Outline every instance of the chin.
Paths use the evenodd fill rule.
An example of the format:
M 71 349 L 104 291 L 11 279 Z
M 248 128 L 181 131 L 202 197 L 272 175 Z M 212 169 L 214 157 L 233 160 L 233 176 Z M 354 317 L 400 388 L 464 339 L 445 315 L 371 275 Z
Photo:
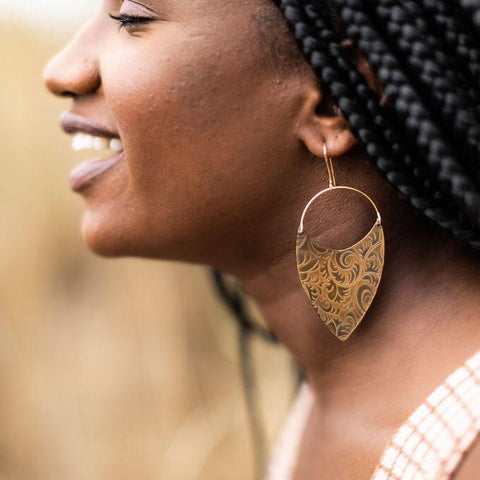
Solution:
M 112 211 L 107 216 L 88 210 L 84 214 L 81 226 L 81 235 L 83 242 L 90 251 L 99 256 L 112 258 L 125 257 L 134 257 L 161 260 L 184 260 L 176 249 L 179 242 L 175 238 L 168 236 L 153 240 L 151 235 L 143 233 L 142 226 L 129 225 L 124 216 L 115 216 Z
M 95 216 L 84 213 L 81 228 L 81 236 L 84 243 L 90 251 L 97 255 L 104 257 L 119 257 L 132 255 L 131 249 L 128 244 L 127 240 L 124 235 L 119 232 L 117 228 L 105 222 L 98 221 Z

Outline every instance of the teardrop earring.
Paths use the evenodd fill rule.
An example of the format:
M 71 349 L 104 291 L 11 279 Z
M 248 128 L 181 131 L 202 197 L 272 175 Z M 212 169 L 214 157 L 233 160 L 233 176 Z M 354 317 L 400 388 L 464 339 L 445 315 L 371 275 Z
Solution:
M 348 186 L 337 186 L 333 169 L 332 159 L 328 156 L 326 144 L 324 141 L 323 152 L 329 178 L 329 186 L 316 194 L 308 201 L 301 216 L 296 243 L 296 256 L 298 273 L 304 291 L 312 306 L 331 332 L 342 341 L 346 340 L 362 320 L 371 304 L 376 293 L 381 279 L 384 262 L 384 235 L 380 214 L 374 202 L 364 192 Z M 369 201 L 377 213 L 377 218 L 373 226 L 363 238 L 350 247 L 340 250 L 320 246 L 304 231 L 303 222 L 308 209 L 317 198 L 334 190 L 349 190 L 359 193 Z

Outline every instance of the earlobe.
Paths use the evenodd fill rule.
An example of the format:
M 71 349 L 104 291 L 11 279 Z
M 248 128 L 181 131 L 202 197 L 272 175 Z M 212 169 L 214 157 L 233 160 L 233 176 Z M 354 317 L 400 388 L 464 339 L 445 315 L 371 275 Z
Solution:
M 321 103 L 323 99 L 322 94 L 316 85 L 309 87 L 301 110 L 296 132 L 298 139 L 302 141 L 310 152 L 314 155 L 319 157 L 323 157 L 323 145 L 325 141 L 330 156 L 337 157 L 346 153 L 358 143 L 358 139 L 352 133 L 348 121 L 331 107 L 327 109 L 322 108 Z

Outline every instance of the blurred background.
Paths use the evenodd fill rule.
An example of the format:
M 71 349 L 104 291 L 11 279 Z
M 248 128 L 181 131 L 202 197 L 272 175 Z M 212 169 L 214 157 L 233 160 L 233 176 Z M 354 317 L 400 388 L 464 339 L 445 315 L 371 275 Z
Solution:
M 91 14 L 98 0 L 75 2 L 47 0 L 0 0 L 1 121 L 0 256 L 0 480 L 92 480 L 96 479 L 231 480 L 253 478 L 253 455 L 240 374 L 235 322 L 215 295 L 206 268 L 191 265 L 130 259 L 107 260 L 93 256 L 82 243 L 79 232 L 83 204 L 81 198 L 70 191 L 67 175 L 72 167 L 82 159 L 71 150 L 69 138 L 59 129 L 59 114 L 70 106 L 70 101 L 52 98 L 42 84 L 42 66 L 73 34 L 78 26 Z M 294 378 L 290 358 L 281 348 L 254 341 L 253 354 L 258 381 L 257 399 L 270 446 L 281 426 L 293 393 Z

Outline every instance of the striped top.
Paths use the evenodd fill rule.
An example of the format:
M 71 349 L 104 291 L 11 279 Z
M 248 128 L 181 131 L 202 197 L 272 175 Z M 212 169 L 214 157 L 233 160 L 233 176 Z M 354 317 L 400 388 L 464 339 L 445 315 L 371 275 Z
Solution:
M 480 430 L 480 349 L 475 354 L 468 358 L 465 363 L 447 377 L 408 418 L 395 433 L 385 448 L 370 480 L 448 480 L 456 470 L 465 454 L 479 434 Z M 273 454 L 265 480 L 292 480 L 301 439 L 314 399 L 308 385 L 304 382 L 295 401 Z

